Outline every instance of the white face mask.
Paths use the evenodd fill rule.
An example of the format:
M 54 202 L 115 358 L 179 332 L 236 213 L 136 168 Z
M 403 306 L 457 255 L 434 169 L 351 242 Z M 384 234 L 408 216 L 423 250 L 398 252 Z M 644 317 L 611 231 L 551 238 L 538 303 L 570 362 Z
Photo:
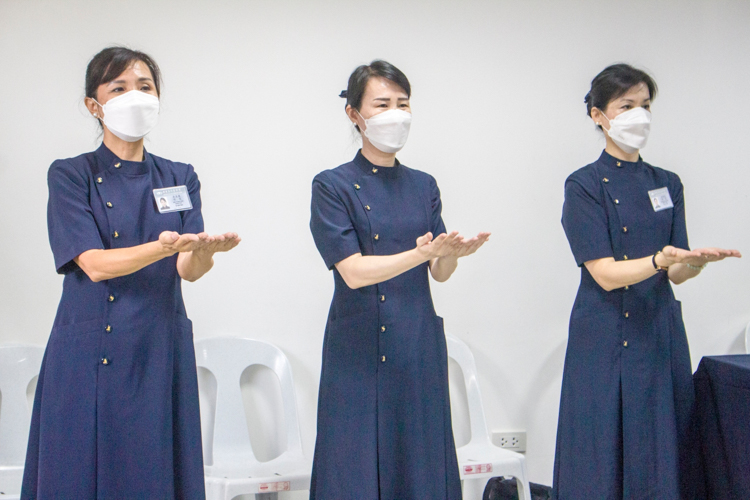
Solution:
M 102 121 L 114 135 L 127 142 L 136 142 L 141 139 L 151 131 L 158 121 L 160 100 L 155 96 L 138 90 L 134 90 L 111 99 L 104 105 L 100 105 L 104 114 Z
M 369 119 L 365 119 L 360 115 L 364 120 L 366 128 L 364 134 L 373 146 L 385 153 L 395 153 L 401 150 L 407 141 L 412 117 L 411 113 L 398 109 L 392 109 L 373 116 Z
M 602 115 L 606 117 L 609 122 L 609 128 L 607 132 L 610 137 L 621 150 L 628 154 L 632 154 L 646 146 L 650 130 L 651 113 L 643 107 L 637 107 L 624 112 L 612 119 L 608 119 L 602 110 Z

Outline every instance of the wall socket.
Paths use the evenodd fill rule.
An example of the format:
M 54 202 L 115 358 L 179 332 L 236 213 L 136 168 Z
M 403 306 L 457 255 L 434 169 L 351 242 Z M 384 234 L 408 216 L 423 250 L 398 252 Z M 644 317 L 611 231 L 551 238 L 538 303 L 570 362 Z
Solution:
M 526 431 L 518 431 L 516 432 L 492 432 L 492 441 L 494 445 L 517 452 L 526 452 Z

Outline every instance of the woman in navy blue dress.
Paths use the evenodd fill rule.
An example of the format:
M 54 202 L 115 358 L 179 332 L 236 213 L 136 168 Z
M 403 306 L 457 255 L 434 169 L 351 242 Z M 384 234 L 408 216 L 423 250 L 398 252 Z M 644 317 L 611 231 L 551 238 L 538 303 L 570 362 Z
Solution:
M 686 500 L 694 498 L 694 448 L 690 442 L 693 399 L 691 360 L 679 302 L 674 297 L 670 283 L 680 284 L 699 275 L 707 263 L 741 255 L 737 251 L 712 248 L 689 250 L 684 209 L 683 188 L 678 175 L 643 162 L 638 151 L 645 145 L 650 127 L 650 104 L 658 89 L 649 74 L 622 63 L 604 69 L 594 80 L 585 100 L 589 116 L 605 133 L 606 147 L 597 161 L 571 174 L 566 181 L 562 222 L 574 256 L 581 271 L 581 282 L 571 316 L 560 406 L 554 477 L 554 495 L 559 500 L 600 499 Z
M 451 421 L 448 387 L 448 361 L 442 319 L 436 315 L 430 294 L 429 273 L 437 281 L 446 281 L 456 268 L 458 258 L 475 252 L 490 237 L 488 232 L 466 240 L 456 232 L 447 234 L 442 220 L 440 194 L 434 177 L 400 164 L 395 155 L 405 144 L 411 121 L 410 86 L 405 74 L 385 61 L 374 61 L 353 71 L 345 92 L 347 116 L 362 135 L 363 144 L 353 161 L 318 174 L 313 181 L 310 227 L 317 247 L 334 278 L 335 290 L 326 325 L 319 396 L 318 425 L 310 498 L 343 500 L 400 499 L 461 499 L 461 489 Z
M 37 384 L 22 491 L 23 499 L 164 498 L 200 499 L 205 497 L 197 383 L 191 320 L 187 318 L 181 292 L 181 279 L 195 281 L 212 268 L 214 252 L 228 251 L 241 241 L 235 232 L 212 237 L 203 232 L 199 181 L 192 166 L 163 159 L 145 151 L 142 139 L 155 124 L 159 109 L 160 76 L 158 67 L 147 54 L 115 46 L 98 53 L 89 64 L 86 77 L 86 106 L 93 116 L 103 122 L 103 143 L 96 151 L 73 158 L 55 161 L 49 169 L 48 231 L 57 272 L 64 275 L 63 292 Z M 168 199 L 170 210 L 160 208 L 157 197 Z

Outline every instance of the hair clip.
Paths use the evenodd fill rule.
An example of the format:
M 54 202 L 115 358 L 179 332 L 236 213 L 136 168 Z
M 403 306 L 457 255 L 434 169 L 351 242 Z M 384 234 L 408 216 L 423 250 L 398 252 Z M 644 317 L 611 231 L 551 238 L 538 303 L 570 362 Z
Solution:
M 346 98 L 348 97 L 347 92 L 347 90 L 342 90 L 340 94 L 339 95 L 340 98 Z

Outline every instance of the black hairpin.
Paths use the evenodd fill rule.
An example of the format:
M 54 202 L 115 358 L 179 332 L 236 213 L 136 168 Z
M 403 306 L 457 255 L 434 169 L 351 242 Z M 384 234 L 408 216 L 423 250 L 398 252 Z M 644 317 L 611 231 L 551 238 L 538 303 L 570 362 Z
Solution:
M 340 94 L 339 95 L 340 98 L 347 98 L 347 90 L 342 90 Z

